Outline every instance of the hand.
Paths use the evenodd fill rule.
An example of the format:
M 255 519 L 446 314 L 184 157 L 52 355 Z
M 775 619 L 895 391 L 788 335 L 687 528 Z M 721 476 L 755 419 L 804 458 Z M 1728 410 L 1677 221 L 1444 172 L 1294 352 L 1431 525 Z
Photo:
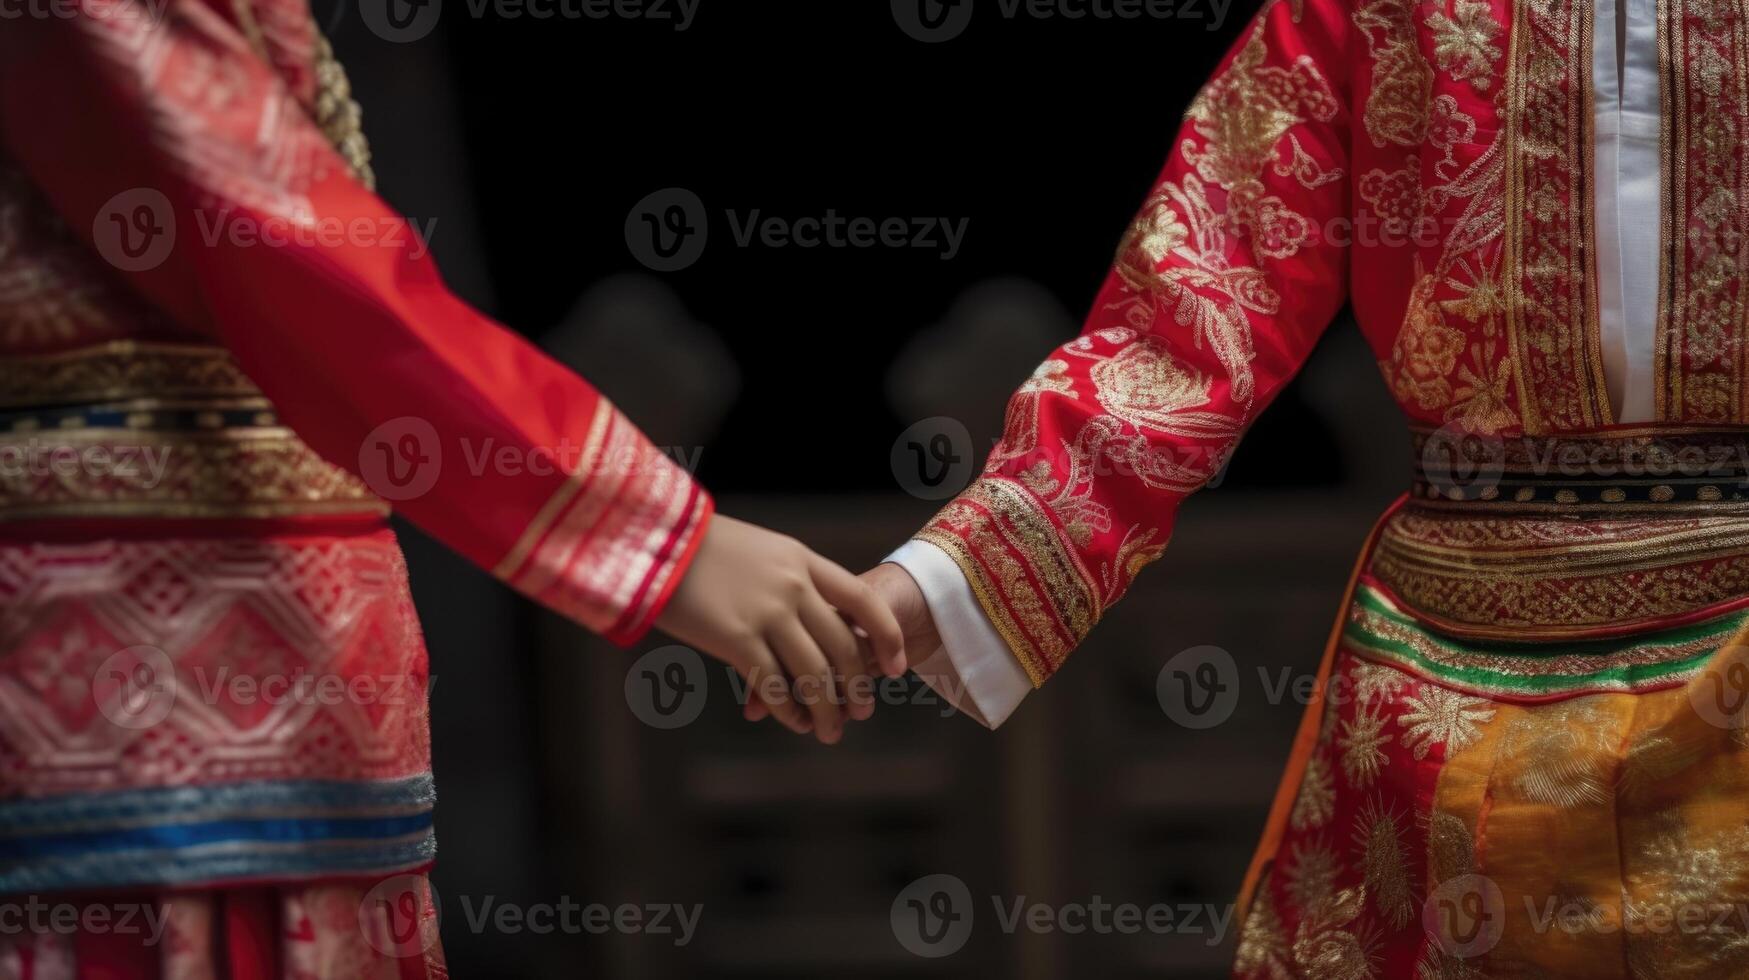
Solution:
M 797 733 L 813 732 L 822 743 L 833 744 L 842 736 L 845 713 L 860 720 L 873 713 L 872 697 L 855 704 L 847 695 L 852 682 L 868 670 L 854 625 L 865 636 L 875 662 L 892 677 L 905 671 L 904 645 L 897 621 L 868 585 L 791 538 L 719 514 L 713 517 L 698 552 L 656 625 L 668 634 L 729 664 L 748 682 L 747 718 L 757 720 L 768 712 Z
M 922 591 L 910 574 L 897 564 L 883 563 L 859 576 L 880 597 L 896 618 L 902 632 L 904 648 L 925 659 L 941 646 L 940 635 Z

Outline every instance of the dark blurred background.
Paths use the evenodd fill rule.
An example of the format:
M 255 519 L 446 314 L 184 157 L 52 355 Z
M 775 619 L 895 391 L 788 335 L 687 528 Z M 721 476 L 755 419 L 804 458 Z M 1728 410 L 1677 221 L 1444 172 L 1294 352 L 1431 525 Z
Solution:
M 1175 19 L 1005 15 L 1004 0 L 967 0 L 974 16 L 956 37 L 926 44 L 902 31 L 903 4 L 698 1 L 687 22 L 676 0 L 653 7 L 450 0 L 427 34 L 388 41 L 350 0 L 318 0 L 316 9 L 363 103 L 381 194 L 422 225 L 453 288 L 589 376 L 660 444 L 685 451 L 724 512 L 784 529 L 857 571 L 879 560 L 935 510 L 890 458 L 904 431 L 943 417 L 963 422 L 980 457 L 997 435 L 1006 394 L 1079 325 L 1126 224 L 1164 161 L 1184 106 L 1256 8 L 1185 1 Z M 713 668 L 701 717 L 672 731 L 640 723 L 626 692 L 627 669 L 662 637 L 622 653 L 528 604 L 409 527 L 403 529 L 432 655 L 443 937 L 458 977 L 1224 976 L 1233 937 L 1204 919 L 1167 933 L 1003 932 L 991 901 L 1229 907 L 1264 818 L 1301 706 L 1269 691 L 1314 671 L 1353 556 L 1374 516 L 1402 487 L 1407 448 L 1365 344 L 1339 320 L 1295 384 L 1252 431 L 1227 475 L 1187 505 L 1171 547 L 1063 670 L 995 733 L 949 713 L 916 682 L 832 750 L 741 720 L 724 673 Z M 469 921 L 488 898 L 497 904 L 702 903 L 698 934 L 684 947 L 666 935 L 509 932 Z M 966 229 L 961 248 L 799 248 L 736 243 L 730 217 L 825 217 L 944 219 Z M 898 942 L 888 914 L 901 888 L 931 873 L 962 879 L 977 906 L 972 939 L 952 957 L 918 958 Z M 1156 676 L 1177 651 L 1216 644 L 1238 663 L 1243 695 L 1230 721 L 1205 731 L 1176 725 L 1156 697 Z M 695 194 L 710 222 L 704 252 L 680 271 L 654 272 L 628 244 L 626 225 L 647 195 L 675 187 Z M 1102 0 L 1069 0 L 1057 9 L 1101 10 Z

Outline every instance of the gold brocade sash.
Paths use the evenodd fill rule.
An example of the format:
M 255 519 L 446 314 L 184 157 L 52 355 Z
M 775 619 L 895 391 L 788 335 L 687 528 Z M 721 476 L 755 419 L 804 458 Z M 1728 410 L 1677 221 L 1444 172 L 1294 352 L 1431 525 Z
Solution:
M 0 359 L 0 520 L 106 517 L 215 518 L 263 518 L 307 515 L 386 514 L 389 507 L 354 476 L 325 461 L 278 421 L 272 406 L 223 349 L 209 346 L 124 341 L 62 353 Z
M 1500 438 L 1455 437 L 1446 432 L 1416 432 L 1416 474 L 1407 504 L 1387 521 L 1366 574 L 1428 625 L 1451 636 L 1472 639 L 1539 641 L 1611 636 L 1663 625 L 1749 599 L 1749 434 L 1741 430 L 1616 429 L 1588 436 Z

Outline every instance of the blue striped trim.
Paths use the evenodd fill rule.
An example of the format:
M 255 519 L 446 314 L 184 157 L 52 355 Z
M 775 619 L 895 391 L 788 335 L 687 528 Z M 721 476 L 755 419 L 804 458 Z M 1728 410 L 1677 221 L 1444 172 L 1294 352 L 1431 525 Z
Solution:
M 4 838 L 45 833 L 63 833 L 71 829 L 233 818 L 259 818 L 329 814 L 350 815 L 404 813 L 431 809 L 435 803 L 435 787 L 430 773 L 395 780 L 363 781 L 263 781 L 142 789 L 19 800 L 0 803 L 0 847 Z
M 289 851 L 246 845 L 221 849 L 88 854 L 68 859 L 35 860 L 0 869 L 0 893 L 11 893 L 169 885 L 203 885 L 234 881 L 289 880 L 351 875 L 365 876 L 388 875 L 429 865 L 436 855 L 435 839 L 429 831 L 412 840 L 336 848 L 299 848 Z
M 206 883 L 245 879 L 318 877 L 341 874 L 392 873 L 430 863 L 435 853 L 431 808 L 434 801 L 431 778 L 426 774 L 404 780 L 348 783 L 323 781 L 261 782 L 87 794 L 0 804 L 0 892 L 141 885 Z

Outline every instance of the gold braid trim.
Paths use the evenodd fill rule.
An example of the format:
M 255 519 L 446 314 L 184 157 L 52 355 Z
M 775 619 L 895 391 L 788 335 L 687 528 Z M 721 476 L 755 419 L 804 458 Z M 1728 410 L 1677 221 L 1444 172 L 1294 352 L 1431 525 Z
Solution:
M 317 90 L 314 109 L 316 121 L 336 150 L 345 160 L 358 180 L 368 189 L 375 190 L 375 178 L 371 163 L 371 152 L 362 128 L 362 111 L 358 102 L 353 98 L 348 77 L 343 67 L 334 55 L 330 42 L 324 37 L 318 36 L 315 63 Z
M 1037 687 L 1054 674 L 1103 614 L 1102 600 L 1077 556 L 1066 547 L 1063 537 L 1044 505 L 1017 481 L 988 475 L 966 489 L 915 536 L 941 549 L 958 564 L 988 617 Z

